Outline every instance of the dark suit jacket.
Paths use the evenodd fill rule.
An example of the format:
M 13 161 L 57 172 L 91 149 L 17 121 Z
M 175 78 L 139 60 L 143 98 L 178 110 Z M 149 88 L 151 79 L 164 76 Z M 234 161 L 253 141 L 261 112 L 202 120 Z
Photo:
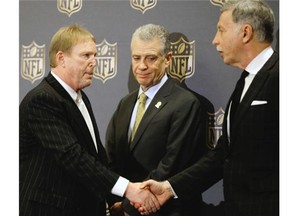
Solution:
M 83 215 L 87 216 L 92 215 L 105 215 L 105 205 L 103 194 L 108 194 L 116 182 L 119 176 L 108 171 L 102 164 L 107 164 L 106 154 L 100 140 L 97 126 L 92 111 L 91 105 L 86 95 L 82 92 L 83 98 L 91 117 L 93 124 L 98 147 L 98 153 L 97 153 L 88 128 L 77 106 L 71 97 L 50 73 L 39 85 L 29 92 L 20 104 L 20 182 L 20 190 L 19 194 L 20 204 L 20 215 L 26 216 L 31 215 L 51 216 L 64 215 Z
M 160 180 L 164 180 L 184 169 L 195 162 L 202 156 L 205 149 L 205 133 L 203 129 L 203 122 L 201 118 L 201 109 L 199 100 L 190 92 L 179 86 L 169 78 L 157 93 L 147 109 L 141 121 L 132 144 L 128 144 L 128 130 L 132 113 L 138 94 L 138 90 L 131 93 L 121 100 L 108 126 L 106 137 L 106 146 L 110 161 L 111 168 L 121 175 L 133 181 L 142 181 L 149 178 Z M 201 193 L 189 199 L 189 204 L 183 203 L 181 199 L 176 200 L 172 200 L 162 207 L 158 215 L 182 215 L 191 215 L 191 211 L 196 214 L 199 209 L 201 200 Z M 159 108 L 155 106 L 158 102 L 162 102 Z
M 235 119 L 234 128 L 231 128 L 232 132 L 231 141 L 228 141 L 226 124 L 227 120 L 227 116 L 225 116 L 223 131 L 223 136 L 219 137 L 217 148 L 209 153 L 199 161 L 196 165 L 189 168 L 182 173 L 171 178 L 169 181 L 179 197 L 187 197 L 188 194 L 198 193 L 205 190 L 217 181 L 223 176 L 224 188 L 224 196 L 226 204 L 226 216 L 276 216 L 279 212 L 279 58 L 277 53 L 274 53 L 268 61 L 257 74 L 251 84 L 240 104 Z M 230 102 L 230 98 L 226 111 L 227 115 Z M 258 101 L 262 101 L 262 104 L 254 105 Z

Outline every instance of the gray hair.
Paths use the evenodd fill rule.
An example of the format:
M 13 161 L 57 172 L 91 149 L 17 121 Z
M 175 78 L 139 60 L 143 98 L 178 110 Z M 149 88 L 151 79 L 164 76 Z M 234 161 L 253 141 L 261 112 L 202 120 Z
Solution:
M 163 26 L 152 24 L 148 24 L 141 26 L 135 30 L 135 31 L 132 36 L 132 40 L 137 37 L 141 40 L 146 41 L 150 41 L 156 39 L 160 39 L 163 48 L 162 50 L 162 54 L 165 55 L 169 52 L 170 48 L 170 42 L 168 38 L 169 36 L 169 32 Z
M 273 39 L 274 27 L 274 20 L 275 22 L 274 14 L 272 10 L 268 5 L 268 4 L 261 0 L 231 0 L 226 2 L 223 6 L 220 11 L 222 13 L 229 10 L 232 10 L 232 14 L 233 22 L 241 24 L 247 23 L 245 24 L 250 24 L 255 32 L 256 38 L 261 42 L 268 42 L 272 43 Z

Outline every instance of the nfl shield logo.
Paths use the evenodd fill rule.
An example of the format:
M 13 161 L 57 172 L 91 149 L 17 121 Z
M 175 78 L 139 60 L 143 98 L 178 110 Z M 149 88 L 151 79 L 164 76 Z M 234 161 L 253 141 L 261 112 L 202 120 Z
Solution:
M 130 0 L 130 3 L 131 7 L 137 10 L 143 11 L 142 12 L 142 14 L 144 14 L 146 10 L 153 8 L 156 5 L 157 1 L 158 0 Z
M 221 106 L 221 108 L 216 112 L 214 113 L 208 113 L 209 117 L 209 139 L 208 146 L 212 149 L 216 147 L 218 139 L 222 134 L 222 127 L 224 120 L 224 115 L 225 113 Z
M 42 78 L 44 76 L 45 72 L 45 44 L 41 45 L 41 46 L 36 44 L 34 40 L 30 45 L 26 46 L 22 45 L 21 60 L 21 74 L 22 78 L 29 80 L 33 83 L 35 81 Z
M 106 39 L 105 39 L 98 45 L 96 45 L 97 53 L 96 62 L 96 66 L 94 72 L 94 76 L 96 79 L 100 79 L 104 84 L 106 80 L 113 78 L 117 73 L 117 43 L 111 44 L 106 41 Z
M 79 12 L 82 7 L 82 0 L 57 0 L 57 7 L 58 11 L 63 12 L 61 13 L 66 13 L 69 17 L 74 13 Z
M 224 3 L 228 1 L 229 0 L 210 0 L 210 2 L 214 5 L 222 7 Z
M 195 68 L 195 41 L 190 41 L 192 42 L 186 41 L 182 36 L 179 40 L 175 42 L 171 42 L 170 48 L 172 53 L 172 57 L 170 65 L 168 69 L 168 74 L 172 77 L 177 79 L 181 82 L 185 79 L 189 78 L 190 77 L 194 74 Z

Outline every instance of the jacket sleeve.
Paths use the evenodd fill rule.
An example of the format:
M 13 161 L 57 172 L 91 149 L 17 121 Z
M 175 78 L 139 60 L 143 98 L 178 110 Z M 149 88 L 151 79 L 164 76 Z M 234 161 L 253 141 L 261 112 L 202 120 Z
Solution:
M 227 145 L 222 136 L 219 138 L 218 143 L 215 149 L 209 150 L 209 152 L 205 155 L 196 163 L 191 166 L 168 179 L 173 189 L 178 197 L 189 199 L 193 194 L 198 194 L 203 192 L 221 179 L 223 178 L 223 163 L 225 159 L 225 145 Z
M 82 139 L 77 132 L 79 126 L 78 126 L 72 111 L 74 104 L 47 91 L 40 91 L 29 97 L 20 105 L 20 115 L 24 117 L 20 120 L 21 128 L 25 128 L 26 132 L 31 133 L 40 145 L 38 148 L 44 149 L 50 156 L 54 158 L 57 164 L 62 168 L 69 173 L 70 176 L 80 182 L 89 189 L 93 191 L 101 192 L 105 194 L 109 193 L 119 177 L 118 175 L 108 170 L 96 157 L 89 153 L 81 140 Z

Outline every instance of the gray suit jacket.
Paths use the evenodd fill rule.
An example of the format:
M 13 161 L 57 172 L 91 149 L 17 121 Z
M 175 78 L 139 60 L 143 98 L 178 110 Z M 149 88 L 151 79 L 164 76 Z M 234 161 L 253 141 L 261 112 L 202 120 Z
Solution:
M 28 93 L 20 104 L 20 161 L 20 177 L 19 181 L 20 185 L 19 197 L 20 201 L 20 215 L 39 215 L 43 216 L 72 215 L 105 215 L 105 207 L 103 194 L 108 194 L 116 182 L 119 176 L 111 172 L 104 166 L 107 162 L 106 154 L 100 140 L 97 126 L 95 121 L 90 102 L 84 92 L 82 92 L 83 98 L 89 112 L 94 127 L 98 148 L 98 153 L 97 153 L 88 128 L 77 106 L 70 96 L 50 73 L 40 84 Z

